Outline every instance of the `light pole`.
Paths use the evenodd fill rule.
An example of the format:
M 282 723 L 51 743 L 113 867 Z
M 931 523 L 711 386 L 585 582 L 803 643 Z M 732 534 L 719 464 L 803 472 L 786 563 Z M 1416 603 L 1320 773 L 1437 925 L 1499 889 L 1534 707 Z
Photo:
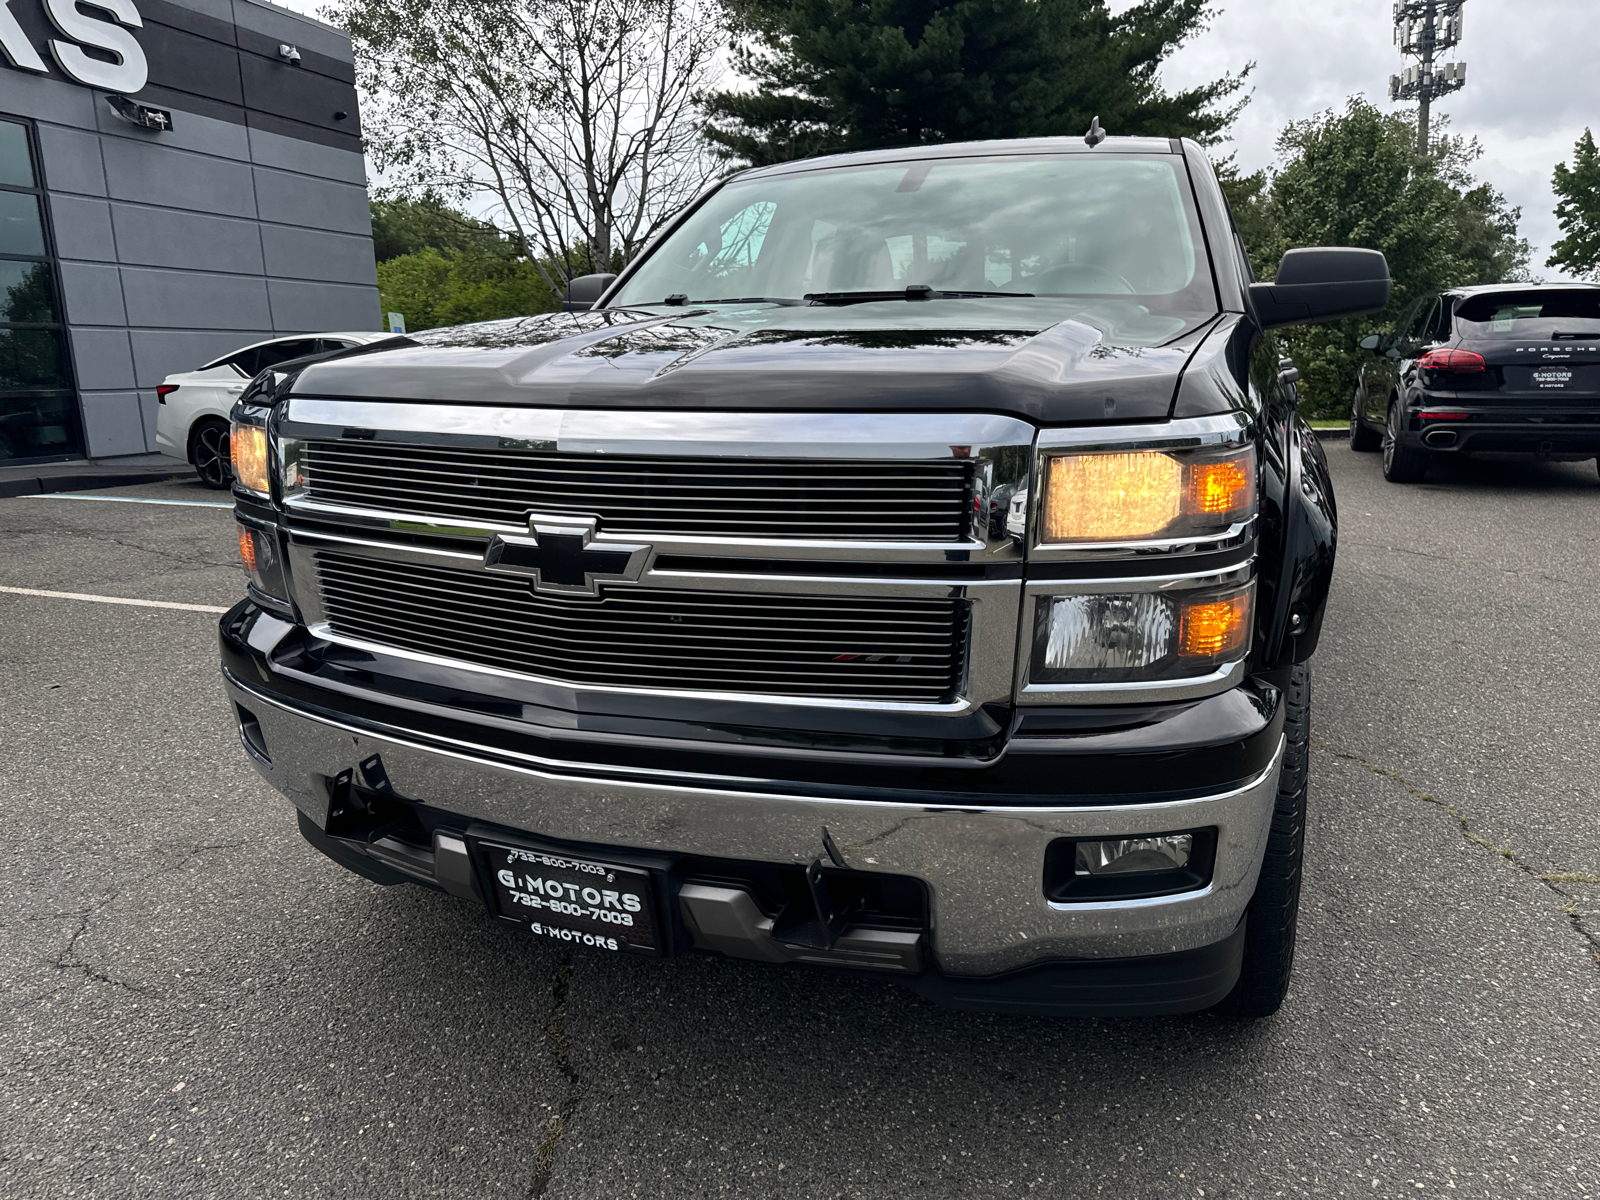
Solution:
M 1464 0 L 1394 0 L 1395 44 L 1404 55 L 1416 57 L 1419 63 L 1390 78 L 1390 100 L 1417 100 L 1419 104 L 1418 135 L 1418 154 L 1426 157 L 1429 151 L 1430 106 L 1433 99 L 1460 89 L 1465 83 L 1467 65 L 1463 62 L 1436 62 L 1437 56 L 1459 44 L 1462 36 L 1462 11 Z

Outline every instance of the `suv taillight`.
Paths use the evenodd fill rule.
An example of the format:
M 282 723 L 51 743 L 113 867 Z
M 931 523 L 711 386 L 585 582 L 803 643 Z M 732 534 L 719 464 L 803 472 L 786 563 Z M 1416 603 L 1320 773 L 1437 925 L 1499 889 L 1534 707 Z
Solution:
M 1419 369 L 1455 373 L 1480 373 L 1486 369 L 1485 359 L 1480 353 L 1456 349 L 1435 349 L 1427 352 L 1417 361 Z

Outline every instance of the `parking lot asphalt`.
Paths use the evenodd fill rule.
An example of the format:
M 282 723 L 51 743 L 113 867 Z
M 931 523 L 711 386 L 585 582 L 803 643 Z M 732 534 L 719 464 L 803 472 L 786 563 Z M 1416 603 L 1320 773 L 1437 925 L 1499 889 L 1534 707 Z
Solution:
M 0 1197 L 952 1197 L 1561 1196 L 1600 1196 L 1600 700 L 1594 634 L 1600 588 L 1600 488 L 1593 465 L 1455 465 L 1410 488 L 1385 484 L 1375 457 L 1330 445 L 1342 521 L 1338 572 L 1316 668 L 1311 818 L 1297 976 L 1282 1013 L 1249 1026 L 1212 1019 L 1059 1021 L 948 1013 L 892 985 L 698 957 L 651 963 L 560 951 L 493 925 L 473 905 L 415 888 L 379 888 L 329 863 L 300 841 L 289 805 L 257 778 L 239 747 L 217 682 L 214 614 L 0 592 L 0 815 L 10 844 L 0 892 Z M 226 509 L 23 497 L 0 501 L 0 586 L 225 607 L 241 592 Z M 206 503 L 218 496 L 177 480 L 103 493 Z

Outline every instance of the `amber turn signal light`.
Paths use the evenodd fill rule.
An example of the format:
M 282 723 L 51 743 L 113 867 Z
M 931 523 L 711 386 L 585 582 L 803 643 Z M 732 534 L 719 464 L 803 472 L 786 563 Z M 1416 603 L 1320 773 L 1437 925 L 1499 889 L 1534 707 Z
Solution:
M 1232 653 L 1244 646 L 1250 627 L 1252 590 L 1246 589 L 1230 597 L 1185 603 L 1181 608 L 1178 652 L 1183 658 L 1214 658 Z
M 248 527 L 238 526 L 238 540 L 240 556 L 245 567 L 249 572 L 254 573 L 258 571 L 258 567 L 253 533 Z

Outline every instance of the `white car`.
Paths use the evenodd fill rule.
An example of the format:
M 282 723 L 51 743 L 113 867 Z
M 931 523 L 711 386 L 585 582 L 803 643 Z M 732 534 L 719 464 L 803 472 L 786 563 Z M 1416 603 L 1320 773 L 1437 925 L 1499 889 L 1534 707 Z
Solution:
M 1010 501 L 1005 518 L 1005 532 L 1020 544 L 1027 539 L 1028 492 L 1024 490 L 1016 493 Z
M 233 405 L 250 379 L 265 368 L 293 358 L 351 348 L 395 336 L 385 332 L 344 332 L 313 335 L 295 335 L 255 343 L 215 360 L 194 371 L 168 375 L 158 388 L 157 446 L 162 453 L 191 462 L 205 485 L 222 489 L 230 485 L 229 416 Z

